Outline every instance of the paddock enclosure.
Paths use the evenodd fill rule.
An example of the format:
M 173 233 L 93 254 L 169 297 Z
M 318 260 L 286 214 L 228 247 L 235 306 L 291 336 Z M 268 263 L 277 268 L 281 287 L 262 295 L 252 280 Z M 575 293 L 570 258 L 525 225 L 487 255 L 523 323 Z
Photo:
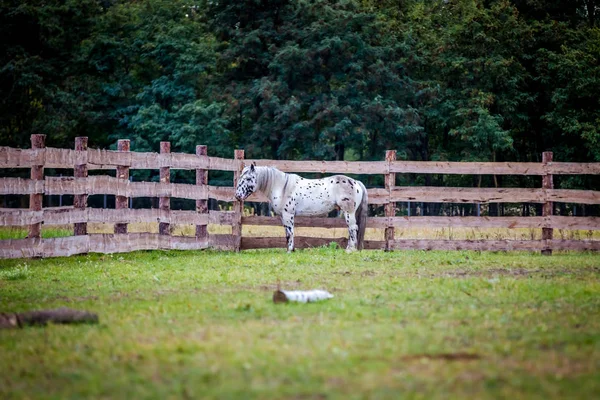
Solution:
M 0 226 L 28 227 L 28 238 L 0 240 L 0 258 L 43 257 L 66 256 L 90 252 L 113 253 L 157 249 L 200 249 L 213 248 L 237 251 L 247 249 L 285 247 L 285 237 L 250 237 L 242 235 L 242 225 L 280 226 L 279 217 L 244 215 L 243 203 L 234 198 L 234 183 L 245 164 L 254 162 L 260 166 L 273 166 L 285 172 L 320 174 L 384 175 L 384 186 L 368 188 L 369 205 L 383 210 L 376 215 L 369 217 L 367 227 L 384 230 L 383 240 L 365 240 L 365 249 L 482 250 L 515 250 L 538 251 L 548 255 L 554 250 L 600 250 L 600 240 L 566 238 L 556 239 L 555 230 L 594 231 L 600 229 L 600 218 L 594 216 L 554 215 L 555 203 L 597 206 L 600 202 L 600 191 L 554 188 L 553 175 L 600 175 L 600 163 L 554 162 L 551 152 L 544 153 L 541 163 L 485 162 L 429 162 L 396 160 L 396 151 L 388 150 L 383 161 L 305 161 L 244 159 L 244 150 L 236 150 L 232 159 L 207 156 L 207 146 L 196 146 L 196 154 L 170 153 L 170 142 L 161 142 L 160 153 L 130 151 L 130 140 L 118 140 L 118 151 L 90 149 L 85 136 L 76 138 L 74 149 L 45 147 L 45 135 L 31 135 L 32 149 L 0 148 L 0 168 L 6 171 L 30 169 L 30 177 L 0 177 L 0 196 L 29 196 L 29 208 L 0 208 Z M 542 214 L 533 216 L 491 216 L 409 215 L 398 215 L 397 203 L 453 203 L 481 205 L 512 203 L 541 204 Z M 539 187 L 466 187 L 396 186 L 397 174 L 494 175 L 518 175 L 539 178 Z M 403 239 L 396 236 L 397 230 L 416 227 L 542 229 L 541 239 L 523 240 L 491 239 L 456 240 L 436 239 Z M 346 224 L 341 218 L 298 217 L 295 225 L 299 227 L 342 228 Z M 296 236 L 296 248 L 318 247 L 335 241 L 344 248 L 348 239 Z M 41 235 L 41 225 L 73 225 L 73 236 L 46 238 Z M 233 173 L 232 186 L 208 185 L 208 171 L 227 171 Z M 130 181 L 130 170 L 160 170 L 160 182 Z M 115 195 L 114 208 L 97 208 L 88 206 L 88 197 L 96 195 Z M 73 206 L 43 207 L 44 196 L 73 195 Z M 128 233 L 128 223 L 159 223 L 158 233 Z M 171 182 L 172 171 L 185 170 L 195 172 L 195 184 Z M 88 223 L 114 223 L 114 234 L 88 234 Z M 130 198 L 158 198 L 158 208 L 131 208 Z M 195 225 L 195 236 L 176 236 L 171 234 L 171 226 L 180 224 Z M 171 210 L 171 199 L 187 199 L 195 201 L 195 210 Z M 231 233 L 209 234 L 208 224 L 230 226 Z M 221 210 L 208 210 L 209 198 L 231 205 Z M 70 170 L 73 176 L 49 176 L 44 170 Z M 247 201 L 266 202 L 260 194 L 254 194 Z

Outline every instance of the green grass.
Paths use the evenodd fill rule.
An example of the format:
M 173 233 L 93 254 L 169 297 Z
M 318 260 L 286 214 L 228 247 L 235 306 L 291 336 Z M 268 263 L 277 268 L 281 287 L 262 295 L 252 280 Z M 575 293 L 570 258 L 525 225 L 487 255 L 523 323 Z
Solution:
M 16 227 L 0 227 L 0 240 L 15 239 L 23 239 L 27 237 L 28 233 L 28 228 Z M 58 237 L 73 236 L 73 229 L 65 227 L 42 227 L 42 233 L 41 231 L 42 238 L 53 238 Z
M 600 397 L 600 258 L 593 254 L 559 254 L 549 257 L 526 253 L 430 252 L 417 251 L 388 253 L 369 251 L 347 255 L 340 249 L 324 248 L 285 254 L 284 250 L 229 252 L 138 252 L 121 255 L 95 255 L 37 260 L 2 260 L 0 268 L 0 311 L 20 311 L 63 306 L 94 311 L 100 315 L 100 325 L 58 326 L 0 331 L 0 398 L 100 398 L 121 399 L 212 398 L 268 399 L 326 398 L 455 399 L 476 398 L 544 399 L 563 398 L 584 399 Z M 312 304 L 273 304 L 270 298 L 279 280 L 283 289 L 327 289 L 335 295 L 334 299 Z

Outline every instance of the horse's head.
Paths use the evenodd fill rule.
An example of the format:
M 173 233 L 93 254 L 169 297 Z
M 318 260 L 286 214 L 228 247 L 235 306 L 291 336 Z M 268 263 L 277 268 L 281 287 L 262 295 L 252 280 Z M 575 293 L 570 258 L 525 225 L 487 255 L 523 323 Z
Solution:
M 257 172 L 254 165 L 244 168 L 239 178 L 237 183 L 235 197 L 239 200 L 244 200 L 249 196 L 256 191 L 257 187 L 257 183 L 258 179 Z

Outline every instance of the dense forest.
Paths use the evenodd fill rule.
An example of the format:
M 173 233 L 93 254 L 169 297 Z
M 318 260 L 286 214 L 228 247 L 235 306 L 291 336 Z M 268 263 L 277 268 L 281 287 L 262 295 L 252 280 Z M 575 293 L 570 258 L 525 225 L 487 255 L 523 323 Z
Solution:
M 114 148 L 117 138 L 131 138 L 133 151 L 157 151 L 160 140 L 172 141 L 172 151 L 193 152 L 195 144 L 209 145 L 209 154 L 231 157 L 235 148 L 244 148 L 248 158 L 343 160 L 382 160 L 386 149 L 397 149 L 399 160 L 540 161 L 542 151 L 553 151 L 555 161 L 600 161 L 600 32 L 597 15 L 600 3 L 593 0 L 224 0 L 0 0 L 0 145 L 28 147 L 30 133 L 46 133 L 48 146 L 72 147 L 75 136 L 88 136 L 92 147 Z M 590 186 L 586 178 L 563 178 L 558 185 L 573 187 Z

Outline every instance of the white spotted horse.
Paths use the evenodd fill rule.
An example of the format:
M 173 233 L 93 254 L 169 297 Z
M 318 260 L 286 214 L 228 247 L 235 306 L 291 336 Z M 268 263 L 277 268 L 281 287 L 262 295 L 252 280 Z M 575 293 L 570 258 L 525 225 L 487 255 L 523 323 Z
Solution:
M 288 253 L 294 250 L 294 216 L 324 216 L 338 207 L 344 213 L 349 232 L 349 238 L 346 252 L 363 249 L 368 207 L 368 197 L 366 188 L 361 182 L 343 175 L 337 175 L 321 179 L 306 179 L 294 174 L 285 173 L 273 167 L 261 167 L 253 165 L 244 168 L 238 180 L 235 197 L 242 201 L 256 191 L 264 193 L 271 203 L 276 214 L 281 216 L 282 222 L 286 232 Z

